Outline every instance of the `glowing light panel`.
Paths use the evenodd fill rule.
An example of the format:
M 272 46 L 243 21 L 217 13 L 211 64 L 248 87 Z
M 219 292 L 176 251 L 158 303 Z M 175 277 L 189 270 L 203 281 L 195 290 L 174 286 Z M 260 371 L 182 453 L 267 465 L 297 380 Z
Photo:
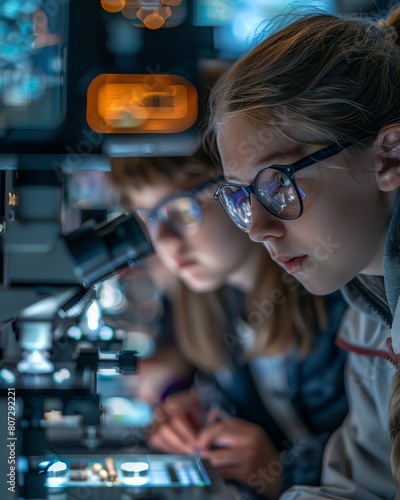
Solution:
M 90 127 L 97 132 L 106 133 L 174 133 L 183 131 L 191 127 L 196 120 L 198 111 L 198 100 L 196 88 L 188 81 L 180 76 L 160 74 L 138 74 L 134 75 L 116 74 L 103 74 L 96 77 L 89 85 L 87 97 L 87 121 Z

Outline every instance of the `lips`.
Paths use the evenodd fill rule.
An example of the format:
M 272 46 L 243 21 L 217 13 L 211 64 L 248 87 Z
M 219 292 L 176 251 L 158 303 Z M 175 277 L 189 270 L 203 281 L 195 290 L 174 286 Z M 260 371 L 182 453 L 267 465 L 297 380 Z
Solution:
M 175 264 L 177 268 L 182 269 L 189 267 L 195 264 L 197 262 L 193 259 L 189 259 L 177 258 L 173 260 L 175 260 Z
M 298 257 L 291 258 L 279 257 L 274 257 L 273 259 L 284 268 L 290 274 L 295 274 L 301 270 L 304 260 L 308 257 L 306 256 L 302 256 Z

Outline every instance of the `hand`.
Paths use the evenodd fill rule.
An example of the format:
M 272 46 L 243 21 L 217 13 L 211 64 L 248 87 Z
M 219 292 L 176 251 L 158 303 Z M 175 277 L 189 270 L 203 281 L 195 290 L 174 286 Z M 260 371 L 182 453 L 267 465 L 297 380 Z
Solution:
M 196 395 L 191 391 L 187 391 L 168 397 L 166 400 L 155 408 L 148 441 L 150 447 L 166 453 L 196 453 L 196 440 L 200 426 L 200 420 L 201 410 L 199 401 Z
M 219 421 L 211 424 L 202 429 L 197 440 L 197 445 L 201 457 L 208 460 L 225 480 L 234 480 L 246 485 L 251 485 L 251 477 L 265 475 L 269 465 L 272 461 L 276 461 L 280 464 L 279 454 L 275 447 L 261 427 L 238 418 L 232 418 L 227 421 Z M 279 475 L 269 474 L 265 483 L 267 487 L 261 492 L 272 498 L 278 498 L 281 486 L 281 479 Z

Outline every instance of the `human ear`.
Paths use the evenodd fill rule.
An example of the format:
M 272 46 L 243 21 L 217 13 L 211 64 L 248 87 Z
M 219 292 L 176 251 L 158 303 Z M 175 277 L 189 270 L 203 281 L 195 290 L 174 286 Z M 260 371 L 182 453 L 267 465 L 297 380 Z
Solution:
M 378 186 L 381 191 L 389 192 L 394 190 L 400 186 L 400 123 L 394 123 L 383 128 L 378 135 L 377 140 L 379 149 L 376 168 L 376 177 Z

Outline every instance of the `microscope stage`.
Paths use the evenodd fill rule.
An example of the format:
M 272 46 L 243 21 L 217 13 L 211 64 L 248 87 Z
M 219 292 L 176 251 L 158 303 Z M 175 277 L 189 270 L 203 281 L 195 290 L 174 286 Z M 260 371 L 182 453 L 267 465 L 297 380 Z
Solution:
M 223 481 L 209 465 L 196 456 L 159 454 L 128 454 L 117 453 L 106 455 L 64 455 L 52 460 L 46 467 L 47 475 L 45 484 L 48 490 L 48 499 L 59 498 L 62 490 L 70 493 L 65 499 L 74 498 L 74 488 L 92 489 L 92 495 L 97 491 L 97 495 L 93 498 L 101 498 L 107 493 L 107 500 L 139 498 L 157 499 L 184 498 L 203 500 L 215 498 L 222 499 L 228 499 L 232 498 Z

